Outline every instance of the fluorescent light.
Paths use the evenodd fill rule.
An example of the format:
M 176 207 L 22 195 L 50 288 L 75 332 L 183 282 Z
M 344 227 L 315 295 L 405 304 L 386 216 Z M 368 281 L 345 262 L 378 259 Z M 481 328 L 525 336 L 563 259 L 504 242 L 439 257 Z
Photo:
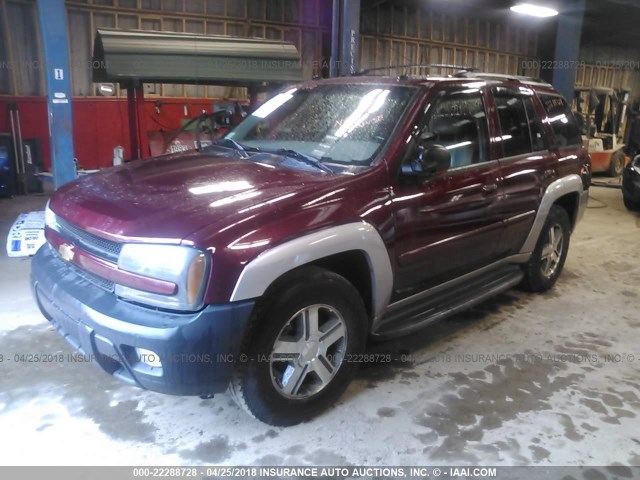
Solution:
M 558 11 L 552 8 L 536 5 L 528 3 L 522 3 L 511 7 L 511 11 L 521 14 L 544 18 L 545 17 L 550 17 L 558 15 Z

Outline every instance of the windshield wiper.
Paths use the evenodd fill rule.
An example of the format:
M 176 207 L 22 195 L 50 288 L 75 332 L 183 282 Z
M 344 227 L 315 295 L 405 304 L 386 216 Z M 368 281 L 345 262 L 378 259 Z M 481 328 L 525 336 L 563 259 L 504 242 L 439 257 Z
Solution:
M 275 154 L 293 158 L 313 166 L 322 171 L 333 174 L 334 172 L 327 166 L 321 161 L 309 155 L 307 155 L 291 149 L 279 149 L 273 152 Z
M 205 151 L 213 147 L 222 147 L 231 149 L 239 153 L 242 158 L 248 157 L 247 152 L 257 152 L 261 151 L 257 148 L 251 147 L 244 147 L 237 142 L 231 139 L 222 138 L 214 141 L 209 145 L 202 150 Z

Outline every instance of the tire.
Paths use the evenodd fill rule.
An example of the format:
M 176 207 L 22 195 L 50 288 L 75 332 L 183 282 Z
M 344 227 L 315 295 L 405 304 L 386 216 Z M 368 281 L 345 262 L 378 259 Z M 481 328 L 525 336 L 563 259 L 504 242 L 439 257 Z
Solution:
M 554 205 L 551 209 L 544 225 L 535 249 L 530 260 L 525 267 L 525 274 L 522 285 L 525 290 L 532 292 L 543 292 L 553 287 L 563 268 L 567 255 L 570 240 L 571 226 L 568 214 L 564 208 Z
M 611 158 L 609 166 L 608 175 L 611 177 L 620 177 L 624 171 L 625 163 L 625 156 L 623 151 L 619 150 L 614 153 Z
M 293 272 L 266 293 L 268 302 L 258 309 L 252 320 L 252 325 L 243 343 L 242 352 L 248 359 L 238 364 L 230 386 L 231 394 L 238 405 L 260 421 L 276 426 L 291 426 L 310 419 L 334 403 L 346 389 L 356 371 L 357 363 L 350 361 L 365 351 L 368 332 L 368 320 L 362 299 L 355 287 L 340 275 L 318 267 L 304 267 Z
M 623 196 L 623 201 L 625 206 L 628 210 L 635 211 L 640 211 L 640 202 L 633 201 L 632 199 L 626 196 Z

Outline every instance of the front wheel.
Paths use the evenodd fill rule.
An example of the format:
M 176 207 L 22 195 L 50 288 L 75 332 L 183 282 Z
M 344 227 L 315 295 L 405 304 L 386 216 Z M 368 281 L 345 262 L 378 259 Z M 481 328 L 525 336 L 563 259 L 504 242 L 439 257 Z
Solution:
M 272 425 L 282 426 L 293 425 L 312 418 L 337 400 L 347 387 L 356 370 L 355 358 L 365 350 L 367 334 L 367 319 L 362 299 L 353 285 L 337 274 L 317 267 L 306 267 L 293 273 L 273 291 L 268 293 L 274 298 L 254 317 L 253 328 L 243 346 L 244 363 L 238 365 L 230 387 L 232 395 L 238 404 L 257 419 Z
M 567 257 L 571 228 L 569 217 L 565 209 L 554 204 L 551 209 L 531 258 L 525 267 L 525 276 L 522 284 L 525 289 L 532 292 L 540 292 L 548 290 L 554 285 L 562 270 Z

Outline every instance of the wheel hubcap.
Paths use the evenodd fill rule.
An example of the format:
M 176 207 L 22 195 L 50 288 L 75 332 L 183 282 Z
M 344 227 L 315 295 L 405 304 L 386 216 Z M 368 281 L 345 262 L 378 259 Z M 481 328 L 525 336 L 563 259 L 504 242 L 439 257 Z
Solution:
M 272 381 L 277 390 L 285 397 L 298 399 L 315 395 L 328 385 L 337 373 L 343 361 L 347 343 L 347 332 L 344 320 L 338 311 L 327 305 L 312 305 L 301 310 L 291 317 L 280 332 L 273 346 L 270 358 L 270 368 Z
M 548 278 L 552 277 L 556 272 L 560 263 L 562 255 L 564 240 L 563 230 L 559 224 L 554 224 L 549 229 L 547 236 L 547 241 L 543 247 L 541 258 L 541 267 L 543 275 Z

